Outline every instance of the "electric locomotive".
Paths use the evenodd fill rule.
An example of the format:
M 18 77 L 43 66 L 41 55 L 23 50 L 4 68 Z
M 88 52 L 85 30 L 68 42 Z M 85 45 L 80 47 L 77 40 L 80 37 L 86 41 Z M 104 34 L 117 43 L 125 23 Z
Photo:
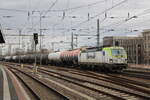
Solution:
M 79 65 L 85 68 L 87 67 L 88 68 L 92 68 L 100 70 L 116 71 L 120 71 L 126 68 L 127 68 L 127 55 L 123 47 L 104 47 L 102 48 L 92 49 L 82 50 L 78 57 L 78 61 Z

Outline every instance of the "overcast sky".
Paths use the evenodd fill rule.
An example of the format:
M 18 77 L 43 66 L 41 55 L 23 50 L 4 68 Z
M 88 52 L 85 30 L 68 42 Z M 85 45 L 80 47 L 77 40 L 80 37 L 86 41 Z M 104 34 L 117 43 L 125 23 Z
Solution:
M 39 33 L 40 25 L 39 18 L 40 20 L 39 13 L 40 11 L 42 16 L 41 28 L 46 30 L 42 30 L 42 34 L 47 35 L 43 39 L 43 47 L 51 48 L 50 42 L 57 42 L 61 41 L 70 42 L 71 40 L 71 33 L 78 34 L 85 34 L 96 35 L 96 22 L 98 18 L 100 21 L 100 33 L 101 41 L 104 36 L 131 36 L 140 35 L 143 29 L 150 29 L 150 0 L 1 0 L 0 7 L 0 23 L 2 26 L 4 34 L 18 34 L 20 29 L 22 32 L 22 34 L 32 34 L 35 32 Z M 84 37 L 78 37 L 78 46 L 96 46 L 96 37 Z M 63 45 L 65 44 L 57 44 L 56 49 L 58 49 L 57 45 L 66 49 L 70 48 L 69 44 Z M 19 41 L 17 37 L 10 37 L 6 37 L 7 42 L 12 42 L 12 38 L 17 40 L 13 42 Z M 29 44 L 31 38 L 27 37 L 23 39 L 24 45 Z M 131 17 L 136 16 L 136 19 Z M 100 14 L 99 17 L 95 15 Z M 128 19 L 131 20 L 124 21 Z M 122 3 L 122 1 L 126 1 Z M 89 13 L 89 18 L 88 16 Z

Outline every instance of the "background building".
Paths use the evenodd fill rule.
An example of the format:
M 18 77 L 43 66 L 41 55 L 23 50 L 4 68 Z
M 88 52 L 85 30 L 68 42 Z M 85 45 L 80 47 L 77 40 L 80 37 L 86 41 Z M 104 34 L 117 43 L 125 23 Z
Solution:
M 124 47 L 127 52 L 128 58 L 128 63 L 142 64 L 143 62 L 143 55 L 144 57 L 143 51 L 143 47 L 144 49 L 143 44 L 143 37 L 129 37 L 123 36 L 125 37 L 110 36 L 112 37 L 104 37 L 103 40 L 103 45 L 108 46 L 113 46 L 118 45 Z
M 144 48 L 144 63 L 146 64 L 150 64 L 150 29 L 146 30 L 145 30 L 141 33 L 143 34 Z

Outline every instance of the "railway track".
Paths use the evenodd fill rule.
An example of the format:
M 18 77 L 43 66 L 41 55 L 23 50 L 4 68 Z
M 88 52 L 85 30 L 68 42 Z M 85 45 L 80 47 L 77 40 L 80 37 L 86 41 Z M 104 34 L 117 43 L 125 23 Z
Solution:
M 43 99 L 48 100 L 69 100 L 68 98 L 53 90 L 46 84 L 37 78 L 30 74 L 18 69 L 11 66 L 9 66 L 8 69 L 12 72 L 13 72 L 14 75 L 17 76 L 17 77 L 23 84 L 28 90 L 28 93 L 31 93 L 29 94 L 31 98 L 31 99 L 36 100 L 42 100 L 40 99 L 45 100 Z
M 98 85 L 100 84 L 94 84 L 92 87 L 92 84 L 89 82 L 84 80 L 80 80 L 72 77 L 68 77 L 68 76 L 53 72 L 45 70 L 41 68 L 40 67 L 38 71 L 45 74 L 56 78 L 61 80 L 66 81 L 69 83 L 71 83 L 75 85 L 77 85 L 83 88 L 89 89 L 90 91 L 93 90 L 91 91 L 96 92 L 100 95 L 102 96 L 95 99 L 99 99 L 102 98 L 100 99 L 110 100 L 110 98 L 112 99 L 127 100 L 125 99 L 129 98 L 129 96 L 127 97 L 128 96 L 122 93 L 120 93 L 111 89 L 105 87 L 99 86 Z M 91 84 L 85 84 L 86 83 L 90 83 Z M 124 95 L 125 95 L 125 97 L 121 97 Z M 84 84 L 82 84 L 83 82 Z
M 42 67 L 41 69 L 40 67 L 38 71 L 41 73 L 45 73 L 43 74 L 48 75 L 56 79 L 63 80 L 63 81 L 77 85 L 93 91 L 93 92 L 101 94 L 102 96 L 101 98 L 109 99 L 106 97 L 111 97 L 111 99 L 119 99 L 124 100 L 129 99 L 133 100 L 136 99 L 142 100 L 140 99 L 145 99 L 149 100 L 150 98 L 149 93 L 150 95 L 150 90 L 146 88 L 149 88 L 149 84 L 145 84 L 141 82 L 134 80 L 128 79 L 128 77 L 124 77 L 119 75 L 110 74 L 104 75 L 106 74 L 100 74 L 95 72 L 87 71 L 83 71 L 74 69 L 62 68 L 58 68 L 58 67 L 50 69 Z M 79 75 L 81 78 L 73 76 L 75 75 Z M 92 81 L 87 79 L 86 78 L 88 78 L 94 79 Z M 82 78 L 82 77 L 87 77 L 83 79 Z M 71 73 L 67 75 L 66 73 Z M 62 72 L 59 72 L 60 71 Z
M 128 69 L 123 72 L 122 74 L 127 76 L 140 78 L 150 80 L 150 70 L 145 71 L 144 69 L 144 71 L 141 69 L 142 70 L 138 69 L 138 70 L 133 68 L 132 69 Z
M 128 67 L 128 70 L 140 71 L 141 73 L 141 71 L 144 72 L 150 72 L 150 68 L 143 68 L 143 66 L 139 66 L 141 67 Z
M 83 80 L 76 78 L 68 76 L 54 72 L 45 70 L 40 70 L 40 72 L 47 74 L 54 77 L 58 79 L 64 80 L 70 83 L 72 83 L 79 86 L 86 88 L 95 92 L 97 92 L 101 94 L 102 95 L 106 95 L 112 97 L 116 99 L 124 100 L 128 98 L 128 99 L 132 97 L 130 95 L 130 97 L 128 96 L 123 93 L 121 93 L 112 89 L 112 88 L 105 87 L 99 84 L 92 82 L 84 80 Z M 134 98 L 133 96 L 132 99 Z M 125 95 L 125 97 L 123 96 Z M 106 97 L 105 99 L 107 99 Z
M 130 73 L 127 73 L 126 71 L 121 73 L 116 74 L 116 73 L 111 74 L 103 73 L 104 76 L 105 75 L 110 75 L 108 76 L 113 75 L 120 76 L 122 80 L 123 78 L 126 82 L 135 84 L 140 85 L 145 87 L 149 87 L 150 86 L 149 81 L 150 83 L 149 79 L 150 77 L 150 73 L 145 72 L 148 74 L 144 75 L 146 74 L 142 72 L 142 75 L 141 72 L 135 74 L 134 71 L 130 71 Z M 82 71 L 84 70 L 81 71 L 77 69 L 67 68 L 62 68 L 58 67 L 55 69 L 62 71 L 66 71 L 72 73 L 83 74 L 81 73 L 90 74 L 92 75 L 93 73 L 95 78 L 95 76 L 99 77 L 99 75 L 103 75 L 101 74 L 97 75 L 99 74 L 97 72 L 89 71 Z M 148 80 L 146 82 L 143 80 Z M 142 82 L 139 81 L 140 79 L 141 81 Z
M 69 99 L 70 100 L 96 100 L 95 97 L 91 97 L 80 92 L 74 90 L 66 87 L 67 86 L 64 86 L 61 84 L 57 83 L 56 81 L 52 81 L 52 80 L 45 76 L 40 75 L 40 79 L 41 78 L 45 80 L 41 80 L 46 83 L 51 82 L 54 84 L 51 84 L 51 88 L 55 89 L 53 88 L 60 90 L 62 94 L 63 92 L 66 98 L 67 96 Z M 20 69 L 18 69 L 17 65 L 16 67 L 12 66 L 15 67 L 12 69 L 16 69 L 20 71 Z M 60 99 L 45 99 L 48 100 L 62 100 Z M 22 70 L 26 70 L 27 71 L 28 70 L 29 73 L 29 67 L 28 69 L 26 68 L 27 69 L 22 69 Z M 68 91 L 64 90 L 66 89 L 70 91 Z M 10 66 L 8 63 L 7 66 Z M 63 89 L 62 87 L 62 85 L 64 87 Z M 60 85 L 61 87 L 57 86 Z M 29 76 L 31 74 L 30 72 Z M 26 72 L 22 72 L 25 73 L 26 73 Z M 62 99 L 65 100 L 67 99 Z M 37 84 L 36 86 L 38 86 Z M 31 72 L 31 69 L 30 70 Z
M 135 68 L 129 68 L 123 71 L 128 72 L 130 72 L 142 74 L 146 74 L 150 75 L 150 69 L 146 69 L 138 68 L 139 69 Z
M 150 97 L 149 98 L 149 93 L 150 91 L 149 90 L 147 91 L 146 92 L 147 95 L 144 94 L 139 92 L 136 93 L 135 91 L 130 92 L 128 91 L 122 90 L 124 89 L 117 88 L 113 88 L 109 85 L 97 83 L 84 80 L 83 82 L 84 82 L 96 85 L 102 86 L 107 88 L 111 88 L 111 89 L 125 93 L 131 94 L 135 96 L 140 97 L 147 99 L 149 99 Z M 115 78 L 115 81 L 114 81 L 107 80 L 109 79 L 105 77 L 101 78 L 103 77 L 98 75 L 98 78 L 97 75 L 92 76 L 94 75 L 84 74 L 82 73 L 84 72 L 80 73 L 82 72 L 76 73 L 78 72 L 74 72 L 68 71 L 74 74 L 82 75 L 83 76 L 90 77 L 101 80 L 113 83 L 119 85 L 121 84 L 118 84 L 117 83 Z M 129 85 L 122 85 L 127 87 L 130 88 L 132 87 L 131 83 L 129 87 Z M 141 89 L 140 88 L 140 92 L 142 90 L 144 92 L 146 91 Z M 139 91 L 139 89 L 136 88 L 134 89 Z M 53 72 L 56 74 L 59 74 L 57 73 Z M 70 79 L 70 77 L 71 76 L 66 76 L 69 77 Z M 77 81 L 81 81 L 83 80 L 79 80 Z M 62 73 L 61 76 L 63 76 Z M 71 77 L 72 78 L 73 78 L 75 77 Z M 120 81 L 118 82 L 120 83 Z
M 122 72 L 121 75 L 128 76 L 129 77 L 133 77 L 137 78 L 142 79 L 150 80 L 150 75 L 146 74 L 141 73 L 143 74 L 139 73 L 131 72 Z
M 137 96 L 141 97 L 146 99 L 147 98 L 148 100 L 149 96 L 147 95 L 148 97 L 137 94 L 133 94 Z M 101 85 L 102 86 L 101 84 L 92 83 L 92 84 L 94 84 L 94 85 L 99 85 L 100 86 Z M 81 81 L 85 83 L 86 82 L 87 83 L 87 81 L 78 80 L 78 81 Z M 59 74 L 59 76 L 61 76 L 61 77 L 64 76 L 63 74 Z M 79 74 L 79 73 L 84 73 L 79 71 L 79 73 L 76 74 Z M 58 73 L 51 72 L 55 74 L 58 74 Z M 67 71 L 64 68 L 63 71 Z M 75 70 L 72 71 L 73 74 Z M 129 92 L 126 91 L 126 93 L 129 93 Z M 119 91 L 123 91 L 118 89 Z M 44 71 L 47 71 L 47 70 L 44 70 Z M 70 73 L 71 71 L 69 70 Z M 130 93 L 131 95 L 132 93 Z M 62 68 L 61 68 L 62 71 Z M 49 73 L 46 73 L 49 74 Z M 91 82 L 88 82 L 91 83 Z M 136 82 L 136 83 L 138 83 Z M 42 70 L 43 70 L 43 69 Z M 80 74 L 81 75 L 81 74 Z M 83 74 L 82 74 L 83 75 Z M 65 76 L 66 77 L 66 76 Z M 70 78 L 70 77 L 69 77 Z M 73 78 L 73 77 L 72 77 Z M 95 78 L 95 77 L 94 77 Z M 141 84 L 140 84 L 141 85 Z M 106 86 L 105 86 L 106 87 Z M 108 87 L 107 87 L 108 88 Z M 110 87 L 109 87 L 110 88 Z M 111 88 L 112 89 L 112 88 Z M 124 91 L 125 92 L 125 91 Z

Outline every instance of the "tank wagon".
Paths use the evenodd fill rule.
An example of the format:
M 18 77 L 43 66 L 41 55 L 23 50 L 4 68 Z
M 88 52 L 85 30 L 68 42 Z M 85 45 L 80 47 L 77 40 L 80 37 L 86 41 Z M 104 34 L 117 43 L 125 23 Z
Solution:
M 127 55 L 123 47 L 119 47 L 113 46 L 115 47 L 103 47 L 85 48 L 83 50 L 83 48 L 67 51 L 57 52 L 53 53 L 41 54 L 36 54 L 37 63 L 40 63 L 40 58 L 42 58 L 42 64 L 48 64 L 60 66 L 77 67 L 89 69 L 105 70 L 112 71 L 120 71 L 126 68 L 127 66 Z M 22 63 L 34 63 L 35 59 L 35 54 L 26 54 L 28 55 L 12 56 L 14 57 L 8 56 L 6 56 L 5 59 L 7 61 L 19 62 L 19 56 Z
M 12 61 L 12 57 L 10 56 L 5 56 L 4 59 L 4 61 L 8 62 Z
M 16 57 L 18 56 L 12 56 L 12 62 L 16 62 Z
M 41 64 L 48 64 L 48 53 L 44 53 L 44 54 L 38 54 L 36 55 L 37 63 L 40 64 L 40 62 L 41 62 Z M 34 55 L 34 59 L 35 59 L 35 55 Z M 41 60 L 41 61 L 40 61 Z
M 60 54 L 60 60 L 62 61 L 63 65 L 75 66 L 78 65 L 78 57 L 81 51 L 80 49 L 76 49 L 76 50 L 69 51 L 65 51 L 61 53 Z
M 48 54 L 48 63 L 54 65 L 58 65 L 63 64 L 60 62 L 62 62 L 60 58 L 60 56 L 61 52 L 55 52 L 57 53 L 52 53 Z

